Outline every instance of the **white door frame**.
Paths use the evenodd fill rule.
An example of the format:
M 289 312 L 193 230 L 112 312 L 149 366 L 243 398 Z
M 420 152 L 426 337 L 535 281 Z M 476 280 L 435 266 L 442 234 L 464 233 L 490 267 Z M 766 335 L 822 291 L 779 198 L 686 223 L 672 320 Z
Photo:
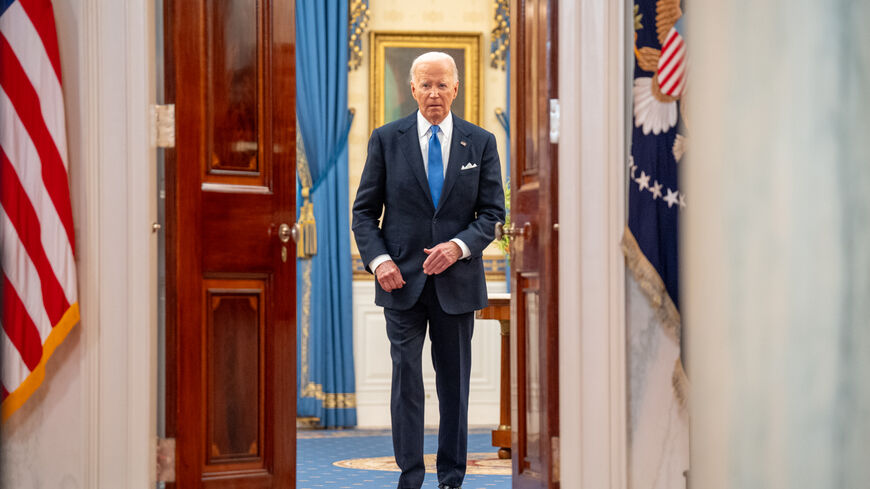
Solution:
M 78 7 L 78 51 L 77 70 L 79 93 L 66 95 L 80 97 L 83 126 L 80 159 L 72 169 L 82 174 L 73 178 L 72 194 L 77 194 L 78 269 L 81 298 L 83 348 L 82 381 L 87 434 L 83 488 L 153 488 L 155 481 L 157 338 L 157 240 L 151 226 L 156 220 L 156 152 L 151 142 L 149 106 L 155 102 L 155 4 L 148 0 L 83 0 Z M 72 19 L 58 18 L 58 22 L 76 22 Z
M 155 12 L 152 0 L 83 0 L 80 6 L 79 40 L 82 66 L 79 80 L 86 124 L 79 178 L 73 178 L 79 233 L 79 270 L 85 355 L 82 368 L 88 431 L 85 488 L 152 488 L 154 481 L 154 443 L 156 435 L 157 310 L 156 237 L 150 226 L 156 219 L 156 154 L 150 142 L 149 107 L 155 100 Z M 559 88 L 562 110 L 559 165 L 560 359 L 561 479 L 564 487 L 626 488 L 626 409 L 624 267 L 619 243 L 624 225 L 625 93 L 626 4 L 591 0 L 561 0 L 559 6 Z
M 561 0 L 559 4 L 559 93 L 561 108 L 561 138 L 559 144 L 559 286 L 560 450 L 562 487 L 577 487 L 623 489 L 627 488 L 627 442 L 625 292 L 625 267 L 620 244 L 625 223 L 625 102 L 627 13 L 625 1 L 603 2 L 596 0 Z

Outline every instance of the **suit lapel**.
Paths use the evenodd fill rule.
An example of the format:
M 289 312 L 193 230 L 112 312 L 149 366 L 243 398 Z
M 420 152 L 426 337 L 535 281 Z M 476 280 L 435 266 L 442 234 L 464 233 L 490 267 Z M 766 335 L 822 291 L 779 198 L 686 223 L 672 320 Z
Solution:
M 465 129 L 463 125 L 464 121 L 453 115 L 453 133 L 451 143 L 450 151 L 447 163 L 447 170 L 444 184 L 438 207 L 439 211 L 448 197 L 459 175 L 461 166 L 467 162 L 468 146 L 462 144 L 463 141 L 468 143 L 468 138 Z
M 405 126 L 404 131 L 400 136 L 402 151 L 411 170 L 420 185 L 424 195 L 427 201 L 434 211 L 434 207 L 428 183 L 428 178 L 425 173 L 424 164 L 422 157 L 422 152 L 417 132 L 416 111 L 411 117 L 411 123 Z

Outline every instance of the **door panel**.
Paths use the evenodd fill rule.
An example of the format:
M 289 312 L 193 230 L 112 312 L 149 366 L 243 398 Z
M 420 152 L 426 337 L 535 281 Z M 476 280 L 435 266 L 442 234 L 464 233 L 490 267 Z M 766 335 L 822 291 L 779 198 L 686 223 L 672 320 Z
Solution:
M 176 106 L 176 148 L 167 154 L 167 434 L 176 438 L 176 486 L 184 488 L 293 488 L 295 476 L 295 243 L 280 240 L 277 230 L 282 223 L 295 224 L 295 80 L 293 0 L 165 0 L 167 99 Z
M 208 41 L 207 58 L 209 82 L 208 89 L 208 107 L 213 112 L 207 118 L 211 124 L 209 128 L 210 155 L 204 162 L 207 166 L 207 181 L 220 181 L 219 175 L 227 176 L 237 174 L 251 178 L 262 177 L 258 151 L 260 121 L 258 115 L 262 91 L 258 81 L 262 43 L 258 43 L 258 32 L 262 30 L 259 13 L 263 10 L 263 0 L 225 0 L 212 3 L 207 10 L 207 35 Z
M 511 218 L 514 228 L 511 253 L 512 317 L 515 333 L 511 335 L 513 400 L 512 421 L 513 487 L 524 489 L 559 488 L 558 425 L 558 271 L 557 224 L 558 206 L 556 145 L 550 143 L 549 100 L 557 98 L 556 0 L 514 0 L 512 4 L 511 77 L 512 137 Z
M 206 423 L 207 471 L 213 466 L 233 465 L 237 468 L 263 468 L 262 449 L 264 390 L 263 348 L 265 344 L 265 280 L 205 279 L 207 382 L 208 399 L 205 414 Z

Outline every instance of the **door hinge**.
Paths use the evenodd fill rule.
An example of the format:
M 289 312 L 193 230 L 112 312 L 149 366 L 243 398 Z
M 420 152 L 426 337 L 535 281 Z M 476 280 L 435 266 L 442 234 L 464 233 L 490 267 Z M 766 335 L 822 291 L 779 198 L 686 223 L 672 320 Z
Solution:
M 158 438 L 157 442 L 156 459 L 156 476 L 158 482 L 175 482 L 175 469 L 176 447 L 176 440 L 173 438 Z
M 163 105 L 152 105 L 152 143 L 159 148 L 171 148 L 175 147 L 175 108 L 174 104 L 167 104 Z
M 560 483 L 560 440 L 558 436 L 554 436 L 556 437 L 551 437 L 551 454 L 552 458 L 551 463 L 551 469 L 552 481 L 550 482 L 556 483 Z
M 550 141 L 553 145 L 559 143 L 560 133 L 560 103 L 558 99 L 550 99 L 550 105 L 549 109 L 550 119 L 549 118 L 550 126 Z

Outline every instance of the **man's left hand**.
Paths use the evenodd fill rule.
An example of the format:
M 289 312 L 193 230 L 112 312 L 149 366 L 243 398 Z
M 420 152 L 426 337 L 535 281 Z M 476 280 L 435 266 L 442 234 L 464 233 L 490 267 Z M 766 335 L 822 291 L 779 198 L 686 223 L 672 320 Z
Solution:
M 458 244 L 449 240 L 448 242 L 441 243 L 430 249 L 424 247 L 424 251 L 428 256 L 423 264 L 423 270 L 426 275 L 435 275 L 441 273 L 455 263 L 462 255 L 462 251 Z

